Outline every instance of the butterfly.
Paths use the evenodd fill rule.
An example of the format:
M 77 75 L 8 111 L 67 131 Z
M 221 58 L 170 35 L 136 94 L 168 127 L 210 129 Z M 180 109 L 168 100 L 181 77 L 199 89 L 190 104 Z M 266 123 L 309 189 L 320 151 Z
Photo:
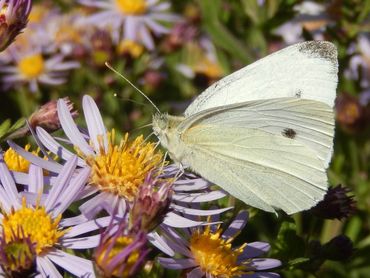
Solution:
M 249 205 L 270 212 L 280 209 L 290 214 L 309 209 L 321 200 L 327 191 L 328 183 L 326 171 L 333 153 L 334 119 L 333 107 L 336 94 L 338 66 L 336 47 L 332 43 L 324 41 L 308 41 L 289 46 L 237 71 L 213 84 L 194 100 L 185 111 L 183 116 L 175 116 L 159 113 L 154 114 L 152 124 L 155 135 L 174 161 L 188 167 L 207 180 L 219 186 L 232 195 Z

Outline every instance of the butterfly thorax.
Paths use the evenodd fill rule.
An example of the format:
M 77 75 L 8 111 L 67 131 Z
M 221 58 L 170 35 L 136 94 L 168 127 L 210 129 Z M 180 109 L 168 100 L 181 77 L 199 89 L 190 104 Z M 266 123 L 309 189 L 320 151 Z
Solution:
M 184 119 L 184 117 L 178 116 L 173 116 L 166 114 L 160 114 L 158 113 L 153 116 L 153 129 L 154 133 L 158 138 L 162 146 L 167 149 L 172 159 L 176 162 L 180 163 L 182 159 L 182 155 L 181 148 L 182 144 L 180 136 L 182 135 L 179 129 L 179 125 Z

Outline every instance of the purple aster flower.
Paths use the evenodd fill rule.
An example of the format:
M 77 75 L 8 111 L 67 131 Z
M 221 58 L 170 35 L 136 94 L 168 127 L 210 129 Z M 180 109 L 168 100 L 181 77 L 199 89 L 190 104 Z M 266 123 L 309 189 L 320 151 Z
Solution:
M 189 270 L 187 277 L 193 278 L 200 277 L 280 277 L 277 273 L 264 271 L 281 265 L 280 261 L 275 259 L 257 258 L 268 251 L 270 247 L 269 243 L 261 242 L 254 242 L 246 244 L 233 248 L 232 243 L 237 234 L 244 228 L 248 218 L 248 213 L 242 210 L 226 230 L 224 231 L 218 226 L 213 225 L 205 227 L 200 227 L 185 231 L 186 238 L 182 237 L 171 228 L 167 228 L 164 232 L 162 245 L 158 244 L 162 251 L 173 258 L 169 258 L 159 257 L 158 260 L 163 266 L 170 269 Z M 175 253 L 185 258 L 174 258 Z
M 28 174 L 14 172 L 10 172 L 6 166 L 1 154 L 0 156 L 0 202 L 2 207 L 0 223 L 4 242 L 9 242 L 26 236 L 35 245 L 37 270 L 41 277 L 62 277 L 55 265 L 79 277 L 93 275 L 93 267 L 91 261 L 71 254 L 65 251 L 66 248 L 78 250 L 97 247 L 99 240 L 99 234 L 80 237 L 82 234 L 98 232 L 102 227 L 106 227 L 110 221 L 110 217 L 107 217 L 89 221 L 82 215 L 71 218 L 62 219 L 62 214 L 74 201 L 85 185 L 89 177 L 90 169 L 86 168 L 79 169 L 76 173 L 77 157 L 71 157 L 63 167 L 59 175 L 51 178 L 43 176 L 43 169 L 32 164 Z M 19 180 L 26 181 L 26 191 L 18 192 L 16 184 Z M 46 193 L 46 190 L 53 179 L 53 184 Z
M 202 179 L 190 174 L 178 178 L 179 168 L 172 166 L 166 166 L 162 153 L 155 151 L 157 143 L 145 143 L 141 136 L 132 141 L 128 140 L 127 133 L 119 143 L 115 142 L 115 131 L 107 132 L 98 108 L 91 96 L 84 96 L 82 105 L 87 125 L 87 133 L 82 133 L 75 123 L 66 102 L 62 98 L 58 102 L 58 116 L 62 127 L 70 143 L 74 146 L 80 156 L 77 162 L 80 167 L 91 166 L 91 171 L 89 183 L 79 197 L 84 198 L 93 194 L 98 193 L 80 206 L 81 212 L 90 219 L 99 212 L 105 210 L 111 215 L 118 205 L 118 214 L 123 215 L 131 208 L 140 187 L 149 175 L 153 178 L 170 181 L 172 185 L 172 201 L 170 206 L 171 210 L 163 220 L 163 224 L 175 227 L 191 227 L 207 223 L 204 221 L 198 221 L 190 219 L 195 215 L 205 216 L 218 214 L 231 208 L 200 210 L 200 203 L 213 201 L 227 196 L 223 191 L 209 189 L 210 184 Z M 38 139 L 46 149 L 55 154 L 63 160 L 69 160 L 74 154 L 55 139 L 41 127 L 37 127 L 36 131 Z M 62 166 L 54 161 L 47 161 L 31 154 L 12 142 L 8 142 L 10 146 L 24 158 L 52 172 L 60 173 Z
M 0 51 L 3 51 L 8 45 L 12 43 L 15 38 L 25 27 L 27 23 L 28 17 L 31 10 L 31 0 L 0 0 Z
M 53 86 L 63 84 L 66 80 L 65 78 L 68 71 L 75 68 L 79 67 L 79 63 L 75 62 L 68 62 L 64 61 L 64 56 L 60 54 L 53 55 L 48 58 L 37 48 L 18 52 L 13 50 L 12 55 L 14 65 L 4 65 L 0 66 L 0 72 L 5 73 L 2 79 L 2 83 L 7 87 L 23 84 L 28 84 L 29 88 L 32 92 L 37 92 L 39 83 L 51 85 Z
M 100 242 L 94 253 L 95 268 L 100 277 L 134 277 L 140 271 L 142 266 L 146 261 L 146 257 L 150 250 L 147 245 L 148 241 L 145 232 L 137 229 L 128 229 L 126 221 L 121 221 L 118 223 L 109 225 L 105 231 L 101 236 Z
M 136 195 L 131 208 L 130 213 L 130 223 L 136 223 L 140 226 L 140 230 L 145 231 L 151 231 L 155 229 L 158 225 L 162 223 L 165 216 L 169 210 L 170 202 L 171 204 L 172 188 L 172 184 L 171 180 L 165 179 L 163 181 L 157 178 L 153 178 L 151 174 L 149 173 L 144 182 L 139 188 L 138 194 Z
M 13 231 L 11 240 L 6 241 L 5 235 L 5 231 L 2 231 L 2 235 L 0 239 L 0 267 L 5 274 L 5 277 L 31 277 L 37 273 L 36 266 L 36 253 L 35 244 L 31 243 L 31 239 L 29 236 L 25 236 L 21 229 L 17 232 Z
M 295 5 L 294 9 L 297 14 L 293 19 L 285 23 L 276 29 L 274 33 L 281 36 L 286 44 L 290 45 L 304 40 L 303 35 L 303 29 L 310 31 L 315 40 L 324 40 L 323 32 L 326 27 L 330 22 L 331 20 L 326 10 L 325 5 L 311 1 L 303 1 L 301 4 Z
M 349 54 L 353 54 L 349 62 L 349 67 L 345 70 L 344 75 L 349 79 L 358 80 L 363 88 L 368 88 L 370 85 L 370 73 L 369 75 L 370 67 L 370 38 L 368 35 L 364 35 L 360 34 L 358 37 L 356 44 L 352 44 L 348 50 Z
M 208 37 L 203 36 L 203 37 L 199 39 L 199 43 L 189 42 L 184 46 L 188 54 L 185 59 L 183 63 L 177 65 L 176 69 L 184 75 L 185 77 L 193 79 L 199 83 L 199 81 L 205 81 L 198 85 L 207 87 L 209 85 L 220 78 L 225 74 L 224 70 L 218 60 L 216 50 L 214 46 Z
M 86 20 L 90 23 L 100 27 L 105 27 L 110 26 L 112 30 L 114 39 L 117 43 L 121 36 L 121 30 L 123 30 L 123 39 L 139 42 L 143 43 L 150 50 L 154 49 L 154 42 L 151 33 L 158 36 L 169 32 L 169 29 L 158 22 L 170 22 L 177 21 L 179 17 L 166 11 L 171 5 L 167 2 L 160 2 L 157 0 L 80 0 L 79 2 L 84 5 L 97 8 L 103 10 L 91 16 Z

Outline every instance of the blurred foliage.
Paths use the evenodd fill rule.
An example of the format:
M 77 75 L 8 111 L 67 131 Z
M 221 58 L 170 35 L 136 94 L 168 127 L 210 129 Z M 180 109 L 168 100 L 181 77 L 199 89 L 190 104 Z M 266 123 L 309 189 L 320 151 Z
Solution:
M 112 66 L 146 93 L 161 110 L 180 115 L 192 98 L 213 82 L 215 78 L 196 72 L 192 79 L 178 71 L 178 65 L 188 63 L 187 59 L 195 53 L 190 44 L 205 40 L 214 45 L 216 61 L 225 75 L 289 44 L 277 30 L 284 24 L 299 25 L 302 32 L 296 36 L 296 41 L 319 39 L 331 41 L 338 47 L 339 59 L 339 73 L 338 96 L 345 95 L 351 96 L 351 101 L 341 98 L 341 110 L 338 104 L 334 155 L 329 171 L 330 186 L 341 184 L 351 189 L 357 203 L 357 212 L 346 220 L 322 220 L 307 212 L 289 217 L 281 214 L 277 217 L 261 211 L 251 210 L 252 217 L 239 242 L 258 240 L 270 242 L 272 246 L 271 256 L 282 260 L 283 264 L 279 271 L 283 277 L 370 277 L 370 150 L 369 129 L 370 117 L 369 96 L 367 102 L 361 102 L 361 97 L 370 94 L 370 49 L 361 49 L 360 38 L 370 42 L 370 0 L 303 1 L 299 0 L 229 0 L 172 0 L 172 10 L 183 16 L 184 21 L 197 30 L 195 36 L 173 48 L 167 46 L 170 35 L 156 39 L 156 51 L 146 51 L 137 58 L 117 54 L 114 46 L 108 46 L 107 60 Z M 138 129 L 150 123 L 154 110 L 146 100 L 122 79 L 104 66 L 103 62 L 90 57 L 78 59 L 82 66 L 70 73 L 67 83 L 54 87 L 42 85 L 37 93 L 31 93 L 25 85 L 3 90 L 0 105 L 0 136 L 2 140 L 22 124 L 18 119 L 29 117 L 38 106 L 52 99 L 68 96 L 80 112 L 81 96 L 88 93 L 97 101 L 107 127 L 130 132 L 134 135 L 141 133 L 147 135 L 151 132 L 150 128 Z M 322 5 L 323 9 L 319 14 L 304 16 L 296 8 L 307 2 Z M 67 13 L 76 8 L 76 1 L 60 0 L 51 3 Z M 154 265 L 151 273 L 142 277 L 176 277 L 175 272 L 166 270 L 154 271 L 158 266 Z M 353 242 L 353 250 L 346 240 L 332 242 L 338 235 L 344 235 Z M 336 252 L 343 252 L 343 258 L 332 257 L 333 247 Z M 352 64 L 354 57 L 360 57 L 362 64 Z M 231 200 L 237 208 L 243 208 L 244 204 Z M 348 109 L 357 109 L 354 114 Z M 288 28 L 288 34 L 294 30 Z M 83 125 L 82 116 L 79 120 Z M 4 142 L 2 148 L 7 148 Z

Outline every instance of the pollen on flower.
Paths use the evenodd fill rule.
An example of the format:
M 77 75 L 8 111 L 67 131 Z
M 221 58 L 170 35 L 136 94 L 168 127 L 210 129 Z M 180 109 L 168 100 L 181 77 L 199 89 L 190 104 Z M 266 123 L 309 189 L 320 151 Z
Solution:
M 155 152 L 155 143 L 144 143 L 143 135 L 138 137 L 132 142 L 129 142 L 127 133 L 119 144 L 115 144 L 115 131 L 113 130 L 108 136 L 108 150 L 105 152 L 102 146 L 100 153 L 95 156 L 90 156 L 85 158 L 88 165 L 92 168 L 92 172 L 90 180 L 91 184 L 96 186 L 102 191 L 108 192 L 126 199 L 132 202 L 136 195 L 140 186 L 150 172 L 161 167 L 163 156 L 161 152 Z
M 134 41 L 130 40 L 124 40 L 120 42 L 117 48 L 118 55 L 119 54 L 128 54 L 134 58 L 138 58 L 144 51 L 144 47 L 140 44 Z
M 116 0 L 116 4 L 118 9 L 124 14 L 133 15 L 139 15 L 144 14 L 147 10 L 147 5 L 145 0 Z
M 12 211 L 8 214 L 4 213 L 4 217 L 1 224 L 4 233 L 5 241 L 8 242 L 12 241 L 16 238 L 29 237 L 31 241 L 35 246 L 36 253 L 39 255 L 44 251 L 58 243 L 59 239 L 67 232 L 64 230 L 59 230 L 59 223 L 61 219 L 61 215 L 53 219 L 51 215 L 47 213 L 45 207 L 41 206 L 34 207 L 27 207 L 25 198 L 23 198 L 21 208 L 17 210 L 12 209 Z
M 216 79 L 222 76 L 223 75 L 223 71 L 221 67 L 219 65 L 214 62 L 213 62 L 206 58 L 204 58 L 201 62 L 197 63 L 198 64 L 194 67 L 194 71 L 197 73 L 203 74 L 208 77 L 212 79 Z
M 9 148 L 4 154 L 4 160 L 10 170 L 15 171 L 27 173 L 29 169 L 30 163 L 29 161 L 25 159 L 16 152 L 11 148 Z M 24 147 L 26 151 L 30 151 L 29 150 L 31 146 L 32 145 L 28 144 Z M 39 150 L 35 151 L 32 151 L 33 154 L 38 155 L 39 151 Z
M 46 14 L 47 14 L 48 10 L 45 6 L 39 5 L 34 5 L 32 8 L 32 9 L 29 16 L 29 23 L 33 24 L 40 23 Z
M 211 232 L 209 225 L 204 231 L 199 230 L 199 229 L 194 232 L 190 240 L 190 248 L 195 260 L 199 265 L 203 271 L 209 274 L 213 277 L 235 277 L 247 273 L 247 269 L 245 264 L 238 264 L 237 260 L 239 255 L 242 254 L 246 244 L 243 245 L 236 249 L 232 249 L 232 244 L 233 238 L 228 239 L 226 240 L 221 237 L 222 229 L 218 228 L 216 232 Z
M 19 61 L 17 66 L 20 73 L 26 77 L 26 78 L 31 79 L 39 77 L 44 71 L 45 66 L 44 61 L 44 59 L 41 54 L 35 54 L 27 56 L 26 56 Z

